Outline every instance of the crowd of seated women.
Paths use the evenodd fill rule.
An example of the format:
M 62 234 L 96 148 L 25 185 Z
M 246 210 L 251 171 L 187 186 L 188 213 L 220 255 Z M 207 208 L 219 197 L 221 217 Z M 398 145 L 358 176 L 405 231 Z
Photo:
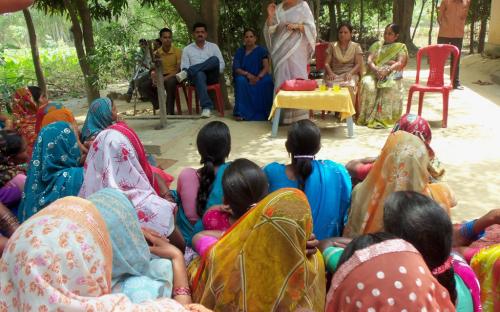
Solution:
M 475 221 L 452 225 L 449 211 L 456 203 L 453 193 L 443 180 L 444 173 L 431 146 L 431 131 L 427 122 L 419 116 L 404 115 L 397 123 L 377 157 L 350 161 L 346 166 L 329 159 L 315 159 L 321 147 L 321 130 L 310 120 L 297 121 L 290 126 L 284 150 L 291 156 L 286 164 L 274 162 L 261 167 L 250 160 L 241 158 L 230 161 L 231 135 L 228 126 L 220 121 L 207 122 L 200 130 L 196 141 L 201 168 L 184 168 L 177 178 L 177 190 L 170 190 L 171 177 L 150 163 L 140 140 L 132 128 L 117 119 L 116 107 L 110 98 L 98 98 L 90 106 L 81 132 L 70 110 L 57 103 L 49 103 L 36 87 L 19 89 L 14 98 L 16 115 L 11 130 L 0 130 L 0 243 L 2 254 L 0 265 L 0 311 L 114 311 L 276 311 L 379 311 L 499 311 L 500 210 L 494 210 Z

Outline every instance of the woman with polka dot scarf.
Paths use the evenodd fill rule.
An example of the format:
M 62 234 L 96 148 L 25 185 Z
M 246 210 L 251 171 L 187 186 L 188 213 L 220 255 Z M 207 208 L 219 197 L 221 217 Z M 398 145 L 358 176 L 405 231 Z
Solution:
M 327 295 L 326 311 L 365 311 L 369 312 L 382 311 L 455 311 L 455 307 L 451 301 L 448 292 L 433 276 L 419 252 L 409 243 L 390 234 L 382 233 L 369 234 L 358 237 L 348 244 L 340 259 L 338 269 L 332 279 L 331 286 Z

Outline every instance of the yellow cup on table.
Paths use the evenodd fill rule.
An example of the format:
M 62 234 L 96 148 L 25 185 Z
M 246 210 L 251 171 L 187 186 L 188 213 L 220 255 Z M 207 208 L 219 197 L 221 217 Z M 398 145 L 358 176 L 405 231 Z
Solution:
M 336 84 L 337 85 L 333 85 L 332 90 L 332 91 L 337 92 L 341 91 L 340 90 L 340 86 Z
M 324 83 L 320 85 L 319 88 L 320 91 L 326 91 L 328 89 L 326 85 Z

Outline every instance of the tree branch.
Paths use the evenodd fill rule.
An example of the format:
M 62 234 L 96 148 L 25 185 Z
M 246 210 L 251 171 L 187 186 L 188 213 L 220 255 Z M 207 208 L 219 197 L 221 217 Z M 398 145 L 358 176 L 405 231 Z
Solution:
M 178 13 L 184 21 L 190 30 L 192 23 L 193 25 L 196 21 L 200 20 L 201 16 L 200 15 L 195 8 L 189 1 L 185 0 L 169 0 L 169 1 L 174 7 Z

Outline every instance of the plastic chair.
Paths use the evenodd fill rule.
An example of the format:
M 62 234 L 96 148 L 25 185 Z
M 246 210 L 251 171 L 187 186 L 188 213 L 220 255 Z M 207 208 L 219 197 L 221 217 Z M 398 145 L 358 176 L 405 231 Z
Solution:
M 457 47 L 447 44 L 438 44 L 420 48 L 417 54 L 417 67 L 416 82 L 410 87 L 408 97 L 406 114 L 410 112 L 413 93 L 418 91 L 419 93 L 418 115 L 421 116 L 423 104 L 423 100 L 425 92 L 438 92 L 442 93 L 443 99 L 443 112 L 442 127 L 447 128 L 449 93 L 453 87 L 453 83 L 460 52 Z M 420 84 L 420 72 L 422 56 L 427 56 L 429 63 L 429 74 L 426 85 Z M 451 67 L 450 83 L 446 85 L 444 83 L 444 69 L 446 62 L 451 53 L 453 60 Z
M 314 72 L 316 73 L 319 72 L 323 72 L 325 68 L 326 53 L 329 43 L 321 42 L 322 43 L 317 43 L 315 47 L 315 68 Z M 309 79 L 314 79 L 313 75 L 308 71 L 309 77 Z M 309 113 L 310 118 L 314 117 L 313 116 L 313 112 L 311 109 Z M 324 119 L 325 113 L 326 112 L 322 111 L 322 119 Z
M 223 118 L 224 116 L 224 106 L 221 89 L 219 83 L 215 83 L 217 84 L 208 85 L 207 87 L 207 91 L 215 91 L 216 101 L 215 105 L 217 110 Z M 190 116 L 192 113 L 192 95 L 193 91 L 195 94 L 195 98 L 196 112 L 198 115 L 200 110 L 199 107 L 200 107 L 198 95 L 196 92 L 196 90 L 195 86 L 191 85 L 189 85 L 187 91 L 187 101 L 188 109 Z

